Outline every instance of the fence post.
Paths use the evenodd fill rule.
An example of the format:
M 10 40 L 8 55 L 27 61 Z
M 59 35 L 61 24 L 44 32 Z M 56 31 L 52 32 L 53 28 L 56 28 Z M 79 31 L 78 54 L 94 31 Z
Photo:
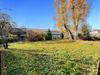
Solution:
M 100 75 L 100 61 L 99 59 L 98 68 L 98 74 L 96 75 Z
M 1 50 L 0 52 L 0 75 L 1 75 Z

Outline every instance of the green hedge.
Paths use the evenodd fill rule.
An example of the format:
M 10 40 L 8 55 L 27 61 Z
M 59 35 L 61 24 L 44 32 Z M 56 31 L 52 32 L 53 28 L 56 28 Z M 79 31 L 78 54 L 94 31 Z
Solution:
M 8 42 L 16 42 L 19 41 L 13 38 L 13 37 L 9 37 L 8 40 Z M 0 37 L 0 44 L 2 44 L 2 41 Z M 4 41 L 6 40 L 4 39 L 3 39 Z

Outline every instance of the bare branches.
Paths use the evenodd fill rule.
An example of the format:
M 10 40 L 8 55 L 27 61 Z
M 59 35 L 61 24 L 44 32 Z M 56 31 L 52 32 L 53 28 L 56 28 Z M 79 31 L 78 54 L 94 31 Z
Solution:
M 0 12 L 0 35 L 2 40 L 3 46 L 6 50 L 8 47 L 7 41 L 8 39 L 8 35 L 12 28 L 16 27 L 16 23 L 13 21 L 12 20 L 12 19 L 8 14 L 4 13 L 1 11 Z M 9 10 L 10 10 L 10 9 L 9 8 Z M 5 40 L 4 41 L 4 39 L 5 39 Z
M 6 9 L 12 11 L 12 9 L 8 8 L 1 8 L 0 10 Z

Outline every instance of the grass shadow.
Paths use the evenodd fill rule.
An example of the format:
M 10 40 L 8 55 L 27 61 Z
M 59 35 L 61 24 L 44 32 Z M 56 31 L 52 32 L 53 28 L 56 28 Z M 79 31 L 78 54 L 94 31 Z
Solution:
M 34 50 L 25 50 L 19 51 L 21 50 L 16 50 L 16 52 L 13 48 L 11 51 L 11 49 L 7 51 L 6 52 L 7 56 L 6 54 L 7 69 L 7 74 L 10 75 L 16 75 L 14 74 L 18 75 L 22 74 L 20 75 L 29 75 L 27 74 L 31 75 L 30 74 L 32 75 L 32 73 L 35 73 L 35 75 L 40 74 L 49 74 L 51 70 L 51 72 L 52 73 L 53 73 L 52 70 L 53 70 L 57 69 L 54 67 L 53 59 L 51 59 L 51 56 L 44 54 L 35 53 L 37 52 L 38 51 Z M 35 51 L 36 51 L 36 52 L 33 52 Z

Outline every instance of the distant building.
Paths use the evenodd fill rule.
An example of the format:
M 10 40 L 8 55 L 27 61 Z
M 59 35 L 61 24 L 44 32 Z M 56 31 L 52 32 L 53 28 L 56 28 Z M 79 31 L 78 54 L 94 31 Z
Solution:
M 26 27 L 23 26 L 19 28 L 22 29 L 20 30 L 26 31 Z
M 61 39 L 61 35 L 63 33 L 58 30 L 51 30 L 52 38 L 53 39 Z
M 96 37 L 100 36 L 100 30 L 92 30 L 90 33 L 91 36 L 98 36 Z
M 58 30 L 50 30 L 51 31 L 52 39 L 61 39 L 62 38 L 61 35 L 63 33 Z M 38 29 L 41 30 L 45 33 L 44 34 L 49 30 L 46 29 Z M 35 29 L 34 28 L 34 30 L 35 30 Z
M 28 35 L 27 31 L 31 29 L 29 28 L 24 27 L 26 26 L 21 26 L 20 28 L 16 28 L 12 31 L 17 33 L 15 34 L 19 36 L 17 37 L 22 40 L 24 40 L 24 38 L 28 36 Z M 62 38 L 61 35 L 63 33 L 58 30 L 51 30 L 52 38 L 53 39 L 61 39 Z M 40 29 L 38 30 L 42 30 L 44 34 L 46 33 L 48 29 Z M 32 30 L 36 30 L 38 29 L 34 29 Z

